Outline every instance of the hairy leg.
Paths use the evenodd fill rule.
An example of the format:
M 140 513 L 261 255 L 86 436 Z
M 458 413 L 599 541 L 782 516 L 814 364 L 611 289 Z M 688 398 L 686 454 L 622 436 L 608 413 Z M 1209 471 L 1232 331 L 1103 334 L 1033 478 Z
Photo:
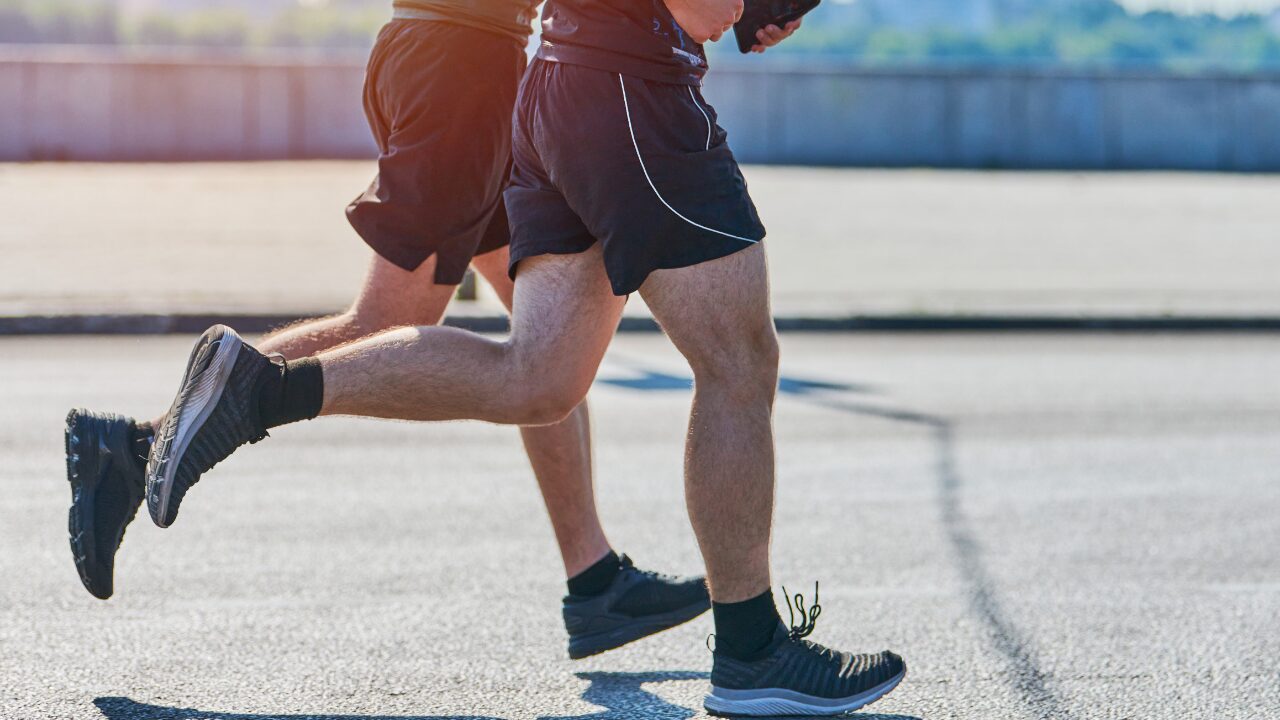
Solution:
M 591 466 L 591 420 L 584 400 L 565 420 L 553 425 L 520 428 L 520 434 L 543 496 L 564 562 L 564 573 L 569 579 L 589 568 L 611 549 L 595 505 L 594 475 Z M 471 262 L 510 311 L 515 301 L 516 287 L 507 273 L 508 255 L 507 248 L 480 256 Z
M 757 245 L 730 256 L 691 267 L 654 272 L 640 292 L 673 343 L 689 361 L 695 378 L 695 390 L 686 448 L 686 496 L 690 517 L 704 558 L 713 599 L 720 603 L 733 603 L 756 597 L 771 587 L 769 555 L 775 484 L 772 413 L 778 378 L 778 345 L 770 310 L 767 269 L 763 247 Z
M 433 255 L 414 271 L 407 271 L 374 254 L 360 294 L 348 310 L 338 315 L 303 320 L 270 333 L 257 344 L 256 348 L 265 354 L 279 353 L 289 360 L 307 357 L 358 339 L 396 327 L 436 325 L 441 321 L 456 290 L 455 286 L 439 285 L 434 282 L 436 259 Z M 154 428 L 163 425 L 163 415 L 152 421 Z
M 564 563 L 567 577 L 573 577 L 589 567 L 608 553 L 611 547 L 600 522 L 594 496 L 590 419 L 585 400 L 563 421 L 554 425 L 521 428 L 522 439 L 539 485 Z M 509 253 L 504 248 L 475 258 L 472 264 L 493 288 L 509 312 L 513 309 L 515 286 L 507 273 Z
M 549 425 L 565 419 L 581 402 L 593 381 L 601 359 L 615 331 L 625 300 L 613 295 L 604 268 L 599 246 L 575 255 L 547 255 L 525 260 L 515 286 L 512 334 L 505 342 L 450 327 L 403 328 L 382 333 L 319 354 L 325 381 L 323 413 L 424 421 L 475 419 L 504 424 Z
M 393 327 L 434 325 L 440 322 L 456 290 L 454 286 L 438 285 L 434 282 L 435 260 L 434 255 L 413 272 L 404 270 L 375 254 L 360 294 L 348 310 L 338 315 L 302 321 L 271 333 L 256 346 L 263 353 L 280 353 L 287 359 L 303 358 Z

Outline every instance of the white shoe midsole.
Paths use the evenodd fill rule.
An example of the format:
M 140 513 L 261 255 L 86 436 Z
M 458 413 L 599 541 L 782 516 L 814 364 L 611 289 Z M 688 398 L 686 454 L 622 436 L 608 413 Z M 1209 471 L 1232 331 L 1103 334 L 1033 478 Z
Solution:
M 858 709 L 878 700 L 895 688 L 905 676 L 905 671 L 879 686 L 858 695 L 845 698 L 828 699 L 815 697 L 784 689 L 744 690 L 729 690 L 715 687 L 705 700 L 705 708 L 712 712 L 729 715 L 756 716 L 789 716 L 800 715 L 815 716 L 836 715 Z
M 197 429 L 203 425 L 219 402 L 243 342 L 234 332 L 227 330 L 219 340 L 219 347 L 214 357 L 185 398 L 182 409 L 178 414 L 178 426 L 167 449 L 168 461 L 161 476 L 157 481 L 160 496 L 158 504 L 166 512 L 173 487 L 173 479 L 181 460 Z

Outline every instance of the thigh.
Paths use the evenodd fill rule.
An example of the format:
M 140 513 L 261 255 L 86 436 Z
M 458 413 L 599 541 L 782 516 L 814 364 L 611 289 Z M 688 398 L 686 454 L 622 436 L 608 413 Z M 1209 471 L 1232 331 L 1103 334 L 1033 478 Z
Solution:
M 584 252 L 564 255 L 541 255 L 524 260 L 515 281 L 510 346 L 524 369 L 533 368 L 535 377 L 540 374 L 555 375 L 557 379 L 573 383 L 584 395 L 594 378 L 604 354 L 616 331 L 626 299 L 614 295 L 603 265 L 600 246 L 596 245 Z
M 436 258 L 429 258 L 414 270 L 405 270 L 379 255 L 375 254 L 359 294 L 350 312 L 361 325 L 372 331 L 404 326 L 436 325 L 440 322 L 456 290 L 455 286 L 436 283 Z
M 668 336 L 694 366 L 695 371 L 700 368 L 735 367 L 743 359 L 750 360 L 762 352 L 776 353 L 776 339 L 770 305 L 766 256 L 762 244 L 753 246 L 722 258 L 683 268 L 657 271 L 651 274 L 640 289 L 641 295 Z

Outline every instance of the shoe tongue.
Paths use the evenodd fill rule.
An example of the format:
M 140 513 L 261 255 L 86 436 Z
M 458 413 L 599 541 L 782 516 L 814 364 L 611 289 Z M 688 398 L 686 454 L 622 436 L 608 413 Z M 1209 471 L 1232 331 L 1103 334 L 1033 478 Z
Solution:
M 739 657 L 740 660 L 747 662 L 756 662 L 761 661 L 772 656 L 785 644 L 790 641 L 790 634 L 789 630 L 785 624 L 779 622 L 778 626 L 771 640 L 762 648 L 746 657 Z
M 771 654 L 777 650 L 781 645 L 791 640 L 790 633 L 790 629 L 780 621 L 772 639 L 765 649 L 766 654 Z

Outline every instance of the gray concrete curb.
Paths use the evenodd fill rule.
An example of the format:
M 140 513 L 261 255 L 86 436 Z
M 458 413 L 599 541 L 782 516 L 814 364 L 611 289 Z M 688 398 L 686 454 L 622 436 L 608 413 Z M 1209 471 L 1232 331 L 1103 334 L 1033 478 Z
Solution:
M 1269 333 L 1280 332 L 1280 316 L 1136 316 L 976 315 L 972 316 L 918 315 L 851 315 L 847 316 L 781 316 L 775 319 L 779 330 L 785 332 L 1228 332 Z M 0 316 L 0 336 L 115 335 L 197 334 L 213 324 L 224 323 L 246 333 L 262 333 L 296 321 L 305 316 L 275 314 L 209 313 L 175 314 L 85 314 Z M 502 333 L 509 328 L 504 315 L 455 315 L 446 320 L 447 325 L 479 332 Z M 658 332 L 657 324 L 648 317 L 623 317 L 619 332 Z

